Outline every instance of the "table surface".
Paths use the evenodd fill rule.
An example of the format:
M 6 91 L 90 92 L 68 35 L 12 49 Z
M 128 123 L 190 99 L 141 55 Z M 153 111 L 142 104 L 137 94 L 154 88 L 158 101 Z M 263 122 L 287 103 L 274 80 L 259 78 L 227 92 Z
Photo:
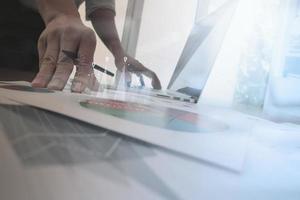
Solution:
M 255 124 L 248 145 L 248 149 L 243 170 L 238 173 L 208 164 L 203 161 L 196 161 L 174 153 L 112 132 L 104 129 L 86 124 L 60 115 L 7 101 L 0 97 L 0 199 L 7 200 L 54 200 L 63 199 L 67 200 L 88 199 L 204 199 L 228 199 L 232 200 L 246 199 L 253 200 L 282 199 L 287 200 L 300 199 L 300 129 L 297 125 L 283 124 L 276 124 L 267 121 L 249 117 L 249 121 Z M 241 118 L 246 116 L 241 114 Z

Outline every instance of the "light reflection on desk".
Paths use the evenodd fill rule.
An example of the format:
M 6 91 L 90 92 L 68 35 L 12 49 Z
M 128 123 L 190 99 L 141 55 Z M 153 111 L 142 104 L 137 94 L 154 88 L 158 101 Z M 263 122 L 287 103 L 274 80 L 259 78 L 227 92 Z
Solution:
M 177 195 L 149 168 L 142 158 L 156 156 L 151 145 L 126 137 L 102 128 L 97 127 L 72 119 L 60 115 L 26 106 L 10 105 L 0 105 L 0 117 L 5 135 L 15 153 L 23 166 L 24 170 L 46 169 L 50 167 L 78 168 L 81 170 L 86 170 L 95 175 L 95 177 L 119 184 L 127 184 L 127 177 L 130 177 L 159 195 L 169 199 L 178 199 Z M 50 180 L 48 184 L 52 184 Z

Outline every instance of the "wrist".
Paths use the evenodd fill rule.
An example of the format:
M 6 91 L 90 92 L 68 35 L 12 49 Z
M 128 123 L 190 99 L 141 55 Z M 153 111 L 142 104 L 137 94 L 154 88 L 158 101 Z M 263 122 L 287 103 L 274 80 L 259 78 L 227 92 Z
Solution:
M 63 16 L 78 18 L 80 19 L 80 15 L 79 14 L 76 6 L 73 0 L 63 0 L 65 1 L 57 0 L 36 0 L 38 6 L 38 10 L 43 19 L 44 23 L 46 24 L 50 23 L 53 19 Z
M 76 19 L 81 21 L 79 14 L 78 15 L 74 14 L 60 13 L 52 13 L 54 14 L 50 14 L 44 17 L 43 18 L 44 21 L 46 25 L 53 21 L 54 20 L 58 18 L 70 19 L 71 18 Z
M 123 62 L 125 55 L 126 57 L 126 54 L 121 45 L 120 41 L 112 41 L 109 43 L 109 47 L 108 47 L 113 55 L 115 59 L 116 60 L 120 61 L 121 59 Z

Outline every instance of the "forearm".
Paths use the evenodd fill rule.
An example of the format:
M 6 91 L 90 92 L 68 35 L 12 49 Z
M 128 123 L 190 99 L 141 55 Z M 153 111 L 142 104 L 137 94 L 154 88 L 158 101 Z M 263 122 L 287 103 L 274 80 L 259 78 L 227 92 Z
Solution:
M 109 49 L 115 58 L 115 63 L 117 68 L 122 71 L 124 66 L 127 66 L 127 72 L 135 73 L 140 76 L 142 74 L 152 79 L 152 87 L 155 89 L 161 89 L 161 85 L 159 80 L 156 74 L 152 71 L 147 68 L 141 63 L 135 59 L 129 56 L 127 56 L 122 47 L 117 31 L 114 18 L 116 17 L 113 11 L 108 9 L 98 9 L 89 16 L 91 19 L 95 30 L 108 49 Z M 126 62 L 124 59 L 125 55 L 127 58 Z M 125 78 L 130 82 L 130 77 L 129 79 Z M 129 73 L 124 73 L 127 74 Z M 118 79 L 117 80 L 118 83 Z
M 73 0 L 36 0 L 36 2 L 38 10 L 42 17 L 45 23 L 47 24 L 54 18 L 60 15 L 67 15 L 77 17 L 79 18 L 80 16 L 78 12 L 77 8 Z
M 94 28 L 97 34 L 101 39 L 105 45 L 110 51 L 114 56 L 117 59 L 123 58 L 125 55 L 125 53 L 122 47 L 121 42 L 118 35 L 117 29 L 115 23 L 115 15 L 113 11 L 109 9 L 98 9 L 92 13 L 90 17 Z

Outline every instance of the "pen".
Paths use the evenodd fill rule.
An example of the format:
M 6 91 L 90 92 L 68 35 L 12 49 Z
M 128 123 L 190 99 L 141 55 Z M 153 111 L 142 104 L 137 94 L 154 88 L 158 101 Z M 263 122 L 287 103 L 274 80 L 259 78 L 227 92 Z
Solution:
M 98 65 L 93 63 L 92 65 L 94 69 L 95 69 L 112 77 L 114 77 L 114 73 L 111 72 L 105 69 Z M 78 58 L 76 54 L 72 52 L 64 50 L 61 51 L 68 57 L 73 60 L 75 64 L 78 63 Z
M 111 72 L 107 70 L 96 64 L 93 64 L 94 68 L 95 69 L 112 77 L 114 77 L 114 73 Z

